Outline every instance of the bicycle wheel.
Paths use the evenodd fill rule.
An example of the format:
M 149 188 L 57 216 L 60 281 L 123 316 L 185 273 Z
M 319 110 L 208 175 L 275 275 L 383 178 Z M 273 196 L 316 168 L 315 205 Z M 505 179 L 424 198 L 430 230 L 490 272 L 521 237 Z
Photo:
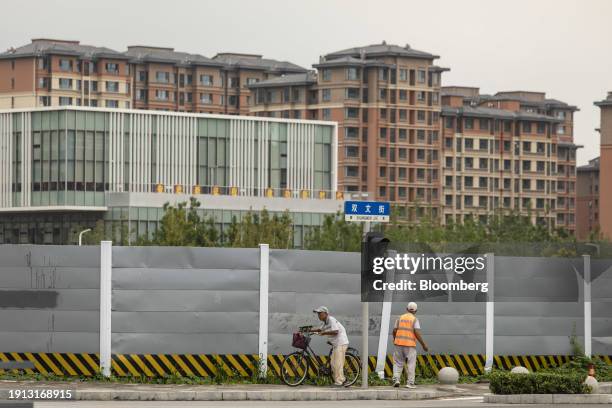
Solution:
M 283 361 L 281 367 L 281 378 L 286 385 L 293 386 L 300 385 L 305 379 L 308 373 L 309 363 L 309 358 L 302 352 L 297 351 L 286 356 Z
M 344 369 L 344 373 L 346 380 L 346 385 L 351 386 L 358 380 L 360 373 L 361 369 L 361 365 L 360 358 L 351 353 L 347 352 L 345 356 Z

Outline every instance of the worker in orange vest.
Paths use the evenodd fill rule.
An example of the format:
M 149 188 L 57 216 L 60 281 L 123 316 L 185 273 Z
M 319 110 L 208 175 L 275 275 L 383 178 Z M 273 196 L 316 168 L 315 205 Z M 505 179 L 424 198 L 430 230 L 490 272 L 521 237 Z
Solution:
M 393 331 L 393 336 L 395 348 L 393 356 L 393 387 L 400 387 L 400 377 L 407 359 L 407 381 L 406 388 L 415 388 L 415 372 L 417 356 L 416 347 L 416 341 L 418 340 L 424 350 L 428 352 L 428 347 L 422 338 L 420 332 L 420 324 L 418 319 L 415 315 L 417 311 L 417 304 L 411 301 L 407 306 L 407 313 L 403 314 L 395 323 Z

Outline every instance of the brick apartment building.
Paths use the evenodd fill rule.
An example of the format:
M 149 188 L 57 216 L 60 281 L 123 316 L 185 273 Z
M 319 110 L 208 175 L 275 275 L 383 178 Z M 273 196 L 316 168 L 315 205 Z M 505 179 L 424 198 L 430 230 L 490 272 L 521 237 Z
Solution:
M 441 154 L 443 162 L 444 217 L 448 220 L 462 221 L 467 216 L 485 217 L 498 209 L 510 210 L 524 214 L 530 213 L 534 221 L 562 227 L 573 233 L 575 229 L 576 164 L 576 150 L 579 146 L 573 144 L 573 113 L 577 108 L 560 101 L 546 98 L 545 93 L 520 91 L 512 92 L 499 92 L 494 95 L 481 95 L 478 88 L 458 87 L 443 87 L 442 92 L 442 135 Z
M 210 58 L 197 54 L 178 52 L 171 48 L 140 46 L 130 46 L 126 52 L 119 52 L 107 48 L 83 45 L 76 41 L 34 39 L 31 43 L 0 54 L 0 109 L 52 106 L 82 106 L 180 111 L 231 114 L 248 114 L 250 93 L 247 84 L 286 74 L 306 72 L 304 68 L 288 62 L 266 59 L 259 55 L 223 53 Z
M 107 48 L 82 45 L 77 41 L 58 41 L 42 39 L 35 39 L 29 44 L 0 54 L 0 109 L 52 106 L 85 106 L 119 108 L 130 108 L 132 100 L 129 57 L 123 54 Z
M 339 185 L 346 191 L 367 191 L 373 193 L 376 199 L 393 201 L 409 220 L 415 220 L 427 211 L 444 222 L 462 221 L 468 216 L 485 217 L 499 208 L 532 215 L 533 221 L 564 228 L 571 232 L 575 231 L 576 150 L 579 146 L 573 144 L 573 113 L 578 108 L 536 92 L 500 92 L 494 95 L 480 95 L 478 88 L 456 87 L 441 87 L 441 73 L 447 70 L 434 65 L 435 54 L 384 43 L 330 53 L 313 66 L 316 71 L 280 77 L 253 84 L 252 113 L 263 116 L 321 119 L 337 121 L 339 125 Z
M 314 67 L 318 71 L 285 76 L 253 84 L 252 113 L 261 116 L 319 119 L 338 122 L 339 167 L 338 174 L 339 185 L 346 191 L 369 191 L 377 200 L 389 200 L 397 204 L 401 214 L 415 219 L 430 208 L 432 217 L 438 217 L 440 209 L 440 171 L 439 140 L 441 107 L 440 100 L 441 73 L 446 70 L 435 65 L 436 55 L 406 47 L 383 43 L 343 50 L 324 55 Z
M 608 92 L 607 98 L 601 101 L 595 102 L 595 105 L 599 107 L 601 112 L 600 126 L 599 130 L 600 134 L 600 156 L 599 165 L 600 169 L 599 198 L 599 205 L 600 209 L 607 209 L 612 208 L 612 183 L 603 181 L 601 177 L 607 174 L 612 174 L 612 92 Z M 603 238 L 612 239 L 612 211 L 600 211 L 599 220 L 600 230 Z
M 599 169 L 600 165 L 598 156 L 597 158 L 590 160 L 588 164 L 577 167 L 577 187 L 576 210 L 576 237 L 581 240 L 588 240 L 594 232 L 596 235 L 599 231 L 599 193 L 600 173 Z

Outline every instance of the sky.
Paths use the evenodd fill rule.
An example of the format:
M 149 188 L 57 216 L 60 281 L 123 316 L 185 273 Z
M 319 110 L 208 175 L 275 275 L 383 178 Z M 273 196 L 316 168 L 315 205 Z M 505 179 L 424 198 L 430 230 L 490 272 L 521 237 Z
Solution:
M 441 56 L 436 64 L 452 69 L 443 76 L 442 84 L 480 87 L 482 93 L 493 93 L 503 90 L 524 90 L 546 92 L 547 96 L 578 106 L 580 111 L 575 114 L 575 142 L 585 146 L 577 152 L 579 165 L 599 155 L 599 109 L 593 105 L 594 101 L 604 99 L 612 87 L 612 0 L 338 0 L 175 0 L 171 2 L 154 0 L 93 1 L 53 0 L 10 0 L 4 3 L 4 14 L 0 28 L 0 51 L 27 44 L 33 38 L 52 38 L 78 40 L 83 44 L 105 46 L 122 52 L 129 45 L 166 46 L 211 57 L 218 52 L 240 52 L 261 54 L 271 58 L 290 61 L 309 68 L 324 54 L 341 49 L 383 42 L 409 46 Z

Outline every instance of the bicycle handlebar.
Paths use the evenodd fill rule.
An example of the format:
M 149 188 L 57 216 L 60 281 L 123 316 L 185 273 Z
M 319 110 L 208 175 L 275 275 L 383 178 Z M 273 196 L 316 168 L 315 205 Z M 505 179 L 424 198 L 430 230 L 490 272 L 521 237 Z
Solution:
M 312 326 L 300 326 L 299 329 L 300 332 L 309 332 L 312 327 L 314 326 L 310 325 Z

